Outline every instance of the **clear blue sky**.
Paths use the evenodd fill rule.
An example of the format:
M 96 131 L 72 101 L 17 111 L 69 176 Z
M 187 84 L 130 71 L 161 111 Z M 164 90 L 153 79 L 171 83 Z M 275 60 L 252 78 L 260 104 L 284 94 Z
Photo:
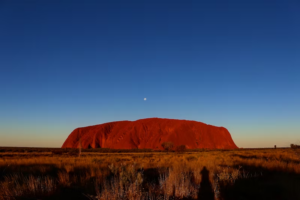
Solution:
M 195 1 L 186 0 L 156 1 L 130 0 L 84 1 L 55 1 L 51 0 L 27 1 L 1 0 L 0 5 L 0 146 L 33 146 L 60 147 L 70 132 L 77 127 L 98 124 L 111 121 L 126 120 L 154 117 L 194 120 L 227 128 L 231 133 L 234 140 L 239 147 L 259 147 L 286 146 L 300 141 L 300 2 L 285 0 L 239 0 L 233 1 L 215 0 Z

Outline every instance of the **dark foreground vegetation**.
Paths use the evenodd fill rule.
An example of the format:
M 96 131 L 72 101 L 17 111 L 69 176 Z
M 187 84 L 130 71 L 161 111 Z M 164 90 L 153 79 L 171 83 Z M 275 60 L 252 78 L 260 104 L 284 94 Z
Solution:
M 215 200 L 263 200 L 267 199 L 278 200 L 300 199 L 300 155 L 299 148 L 281 149 L 257 149 L 250 150 L 242 149 L 229 151 L 225 150 L 206 150 L 202 149 L 187 151 L 184 146 L 167 152 L 147 150 L 122 150 L 100 149 L 83 149 L 80 155 L 77 149 L 18 148 L 0 148 L 0 199 L 6 200 L 15 199 L 73 199 L 108 200 L 129 199 L 135 200 L 144 199 L 192 199 Z

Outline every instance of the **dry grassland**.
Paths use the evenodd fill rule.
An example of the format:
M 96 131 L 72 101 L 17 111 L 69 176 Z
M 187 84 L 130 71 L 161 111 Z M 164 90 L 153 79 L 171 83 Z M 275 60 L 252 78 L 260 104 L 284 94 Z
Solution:
M 207 151 L 177 153 L 173 152 L 104 153 L 90 152 L 83 152 L 80 157 L 75 153 L 54 151 L 38 152 L 0 152 L 0 199 L 6 200 L 15 199 L 72 199 L 111 200 L 128 199 L 132 200 L 177 199 L 227 200 L 270 199 L 287 200 L 300 199 L 300 157 L 297 149 L 264 149 L 260 150 Z

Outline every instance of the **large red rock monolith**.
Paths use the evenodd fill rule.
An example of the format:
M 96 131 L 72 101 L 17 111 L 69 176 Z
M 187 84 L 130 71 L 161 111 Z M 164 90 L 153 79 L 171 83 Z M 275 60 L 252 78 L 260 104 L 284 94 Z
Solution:
M 218 127 L 195 121 L 170 119 L 153 118 L 143 119 L 135 121 L 120 121 L 85 127 L 77 128 L 70 134 L 62 146 L 62 148 L 77 148 L 80 140 L 82 148 L 101 148 L 124 149 L 162 149 L 161 143 L 169 141 L 173 142 L 175 147 L 181 145 L 185 145 L 189 149 L 201 148 L 216 149 L 236 149 L 237 147 L 233 141 L 230 134 L 226 128 L 222 127 Z

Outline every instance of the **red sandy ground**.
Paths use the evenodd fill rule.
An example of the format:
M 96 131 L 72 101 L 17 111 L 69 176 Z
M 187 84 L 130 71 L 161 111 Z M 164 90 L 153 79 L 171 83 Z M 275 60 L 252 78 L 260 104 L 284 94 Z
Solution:
M 194 121 L 170 119 L 152 118 L 142 119 L 135 121 L 120 121 L 85 127 L 77 128 L 71 133 L 63 144 L 62 148 L 78 148 L 80 139 L 82 148 L 101 148 L 124 149 L 162 149 L 161 143 L 169 141 L 173 142 L 175 147 L 179 145 L 186 145 L 188 149 L 202 148 L 215 149 L 236 149 L 237 147 L 233 141 L 230 134 L 226 128 L 209 125 L 199 122 Z

